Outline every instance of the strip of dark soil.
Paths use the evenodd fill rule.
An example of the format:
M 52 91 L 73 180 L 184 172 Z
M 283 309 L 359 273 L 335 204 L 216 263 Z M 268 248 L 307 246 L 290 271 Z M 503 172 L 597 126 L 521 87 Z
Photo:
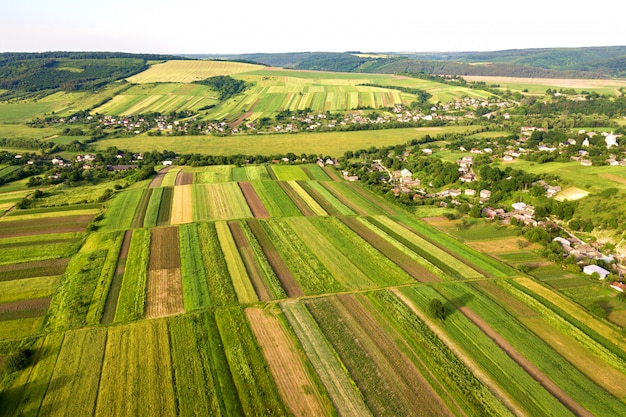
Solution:
M 68 258 L 30 262 L 0 266 L 0 281 L 10 281 L 20 279 L 38 277 L 61 275 L 64 273 L 70 259 Z
M 332 181 L 342 181 L 342 178 L 340 177 L 339 176 L 334 169 L 325 166 L 321 168 L 324 170 L 323 171 L 330 177 Z
M 439 282 L 440 279 L 414 260 L 363 224 L 354 217 L 336 217 L 343 223 L 367 242 L 405 271 L 416 280 L 420 282 Z
M 85 232 L 87 225 L 94 219 L 94 215 L 77 215 L 73 216 L 52 217 L 37 219 L 9 221 L 5 222 L 0 222 L 0 235 L 4 238 L 26 236 L 30 236 L 40 234 L 63 233 L 74 232 Z
M 37 317 L 45 315 L 50 305 L 50 297 L 18 301 L 0 304 L 0 321 Z
M 181 267 L 180 254 L 179 233 L 177 225 L 172 227 L 154 228 L 151 229 L 151 237 L 149 261 L 149 270 L 175 269 Z
M 259 243 L 270 265 L 273 269 L 284 290 L 288 297 L 298 297 L 304 295 L 303 291 L 296 280 L 291 273 L 286 264 L 279 254 L 275 247 L 261 226 L 258 220 L 248 219 L 247 223 L 255 237 Z
M 249 182 L 239 182 L 238 184 L 254 217 L 259 218 L 269 218 L 270 214 L 259 197 L 255 190 Z
M 194 179 L 193 173 L 189 172 L 185 172 L 182 170 L 177 173 L 176 181 L 175 179 L 175 185 L 188 185 L 193 184 L 193 177 Z
M 157 218 L 157 226 L 166 226 L 170 224 L 170 220 L 172 207 L 173 197 L 173 187 L 164 187 L 163 190 Z

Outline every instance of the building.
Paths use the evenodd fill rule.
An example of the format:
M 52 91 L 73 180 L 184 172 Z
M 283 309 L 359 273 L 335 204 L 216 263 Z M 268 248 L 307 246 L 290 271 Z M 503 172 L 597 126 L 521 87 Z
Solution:
M 588 275 L 592 275 L 594 273 L 598 273 L 599 276 L 600 274 L 600 279 L 605 279 L 608 274 L 609 276 L 610 272 L 603 268 L 596 265 L 588 265 L 583 268 L 583 272 Z

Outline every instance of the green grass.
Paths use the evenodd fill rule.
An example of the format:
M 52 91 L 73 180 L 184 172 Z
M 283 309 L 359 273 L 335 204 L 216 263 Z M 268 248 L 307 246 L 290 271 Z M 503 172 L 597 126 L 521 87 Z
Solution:
M 202 223 L 198 225 L 198 232 L 201 244 L 203 262 L 205 266 L 209 284 L 209 292 L 211 305 L 222 306 L 237 303 L 237 297 L 229 273 L 224 254 L 221 247 L 216 228 L 215 223 Z
M 150 238 L 151 234 L 149 229 L 135 229 L 132 236 L 123 280 L 115 316 L 115 322 L 125 322 L 139 319 L 143 317 L 146 295 L 147 272 L 149 259 L 150 243 Z
M 101 223 L 102 230 L 125 230 L 131 228 L 134 216 L 143 194 L 143 190 L 138 189 L 136 190 L 129 190 L 117 194 L 111 202 L 106 212 L 105 218 Z
M 303 180 L 305 181 L 309 179 L 308 175 L 304 172 L 300 166 L 294 165 L 272 165 L 271 168 L 274 172 L 276 176 L 279 181 L 292 181 Z
M 256 181 L 251 183 L 257 194 L 272 217 L 300 216 L 302 213 L 276 181 Z
M 456 133 L 464 134 L 474 132 L 476 128 L 464 126 L 448 126 L 444 127 L 387 129 L 379 130 L 351 132 L 334 132 L 286 134 L 268 134 L 249 136 L 212 137 L 208 141 L 206 136 L 155 137 L 157 136 L 138 135 L 131 138 L 124 138 L 106 139 L 95 143 L 96 149 L 101 151 L 113 146 L 135 152 L 148 152 L 154 150 L 162 151 L 169 150 L 180 154 L 193 153 L 200 153 L 212 155 L 267 155 L 284 154 L 290 152 L 299 155 L 303 153 L 307 154 L 342 155 L 347 151 L 403 144 L 428 135 L 433 136 Z
M 190 171 L 194 173 L 194 184 L 209 184 L 216 183 L 229 182 L 234 179 L 232 179 L 232 175 L 233 167 L 224 165 L 219 165 L 215 166 L 210 166 L 194 168 Z
M 184 305 L 185 311 L 190 311 L 201 308 L 210 306 L 210 294 L 209 287 L 201 250 L 200 236 L 196 224 L 179 224 L 180 243 L 181 269 L 183 288 Z

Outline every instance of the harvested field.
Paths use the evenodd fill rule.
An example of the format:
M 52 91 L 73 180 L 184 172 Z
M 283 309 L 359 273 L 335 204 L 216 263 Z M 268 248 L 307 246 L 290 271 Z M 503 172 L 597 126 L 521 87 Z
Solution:
M 182 278 L 180 269 L 162 269 L 148 271 L 147 292 L 145 311 L 146 318 L 152 318 L 163 317 L 183 313 L 184 311 L 184 303 L 182 291 Z
M 512 237 L 510 238 L 487 240 L 481 240 L 466 242 L 467 245 L 479 251 L 483 252 L 496 254 L 509 253 L 520 251 L 520 244 L 524 245 L 523 248 L 524 251 L 532 251 L 540 248 L 539 244 L 529 242 L 521 237 Z
M 556 195 L 555 199 L 559 201 L 564 201 L 568 200 L 572 201 L 580 199 L 589 195 L 589 192 L 576 187 L 570 187 L 563 190 Z
M 262 350 L 282 398 L 287 406 L 295 416 L 321 416 L 330 414 L 330 402 L 322 396 L 314 383 L 303 362 L 304 360 L 293 340 L 289 336 L 278 318 L 260 308 L 249 308 L 245 311 L 254 334 Z
M 147 318 L 160 317 L 184 312 L 181 269 L 180 268 L 180 251 L 178 231 L 178 227 L 168 227 L 151 229 L 151 241 L 148 271 L 146 306 L 145 311 Z
M 42 261 L 30 262 L 0 266 L 0 281 L 8 281 L 26 278 L 40 277 L 62 275 L 64 272 L 69 262 L 69 258 L 58 259 Z
M 178 185 L 174 187 L 172 206 L 170 224 L 175 225 L 193 222 L 192 201 L 192 190 L 191 185 Z
M 254 217 L 257 218 L 269 218 L 270 214 L 263 204 L 255 190 L 249 182 L 238 182 L 239 186 Z

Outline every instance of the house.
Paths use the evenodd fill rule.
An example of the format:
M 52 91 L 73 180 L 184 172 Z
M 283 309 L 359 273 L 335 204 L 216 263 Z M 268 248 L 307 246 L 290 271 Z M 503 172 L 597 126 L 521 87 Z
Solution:
M 464 195 L 471 196 L 475 196 L 476 194 L 476 190 L 470 189 L 465 189 L 464 193 L 466 194 Z
M 172 161 L 170 160 L 164 160 L 163 162 L 162 160 L 162 165 L 165 166 L 170 166 L 172 165 Z
M 626 285 L 623 284 L 623 283 L 616 281 L 611 283 L 611 287 L 617 290 L 617 291 L 624 292 L 626 289 Z
M 426 155 L 432 155 L 433 151 L 430 149 L 427 148 L 422 150 L 422 153 Z
M 581 160 L 580 162 L 582 166 L 591 166 L 593 165 L 592 161 L 588 160 Z
M 610 272 L 603 268 L 596 265 L 588 265 L 583 268 L 583 272 L 588 275 L 592 275 L 593 273 L 597 273 L 600 275 L 600 279 L 604 279 L 607 277 L 606 276 L 610 274 Z
M 479 195 L 481 199 L 489 199 L 491 196 L 491 191 L 489 190 L 484 189 L 482 190 L 481 190 Z
M 612 147 L 614 146 L 618 146 L 617 139 L 617 135 L 614 135 L 611 131 L 611 133 L 606 135 L 605 140 L 607 148 L 607 149 Z

